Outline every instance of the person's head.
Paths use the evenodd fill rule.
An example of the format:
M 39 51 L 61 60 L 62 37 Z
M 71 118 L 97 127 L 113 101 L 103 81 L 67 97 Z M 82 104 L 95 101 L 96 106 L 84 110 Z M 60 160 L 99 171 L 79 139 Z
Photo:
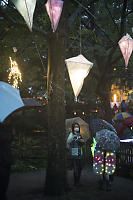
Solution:
M 74 133 L 77 132 L 75 133 L 80 133 L 80 125 L 77 123 L 73 123 L 72 126 L 72 132 Z

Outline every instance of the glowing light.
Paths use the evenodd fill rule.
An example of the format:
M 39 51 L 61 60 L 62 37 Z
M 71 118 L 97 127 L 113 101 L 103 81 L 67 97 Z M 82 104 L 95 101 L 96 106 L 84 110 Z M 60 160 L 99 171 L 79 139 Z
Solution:
M 92 63 L 86 59 L 83 55 L 80 54 L 79 56 L 73 57 L 65 60 L 65 64 L 66 63 L 69 75 L 72 86 L 74 93 L 76 99 L 79 94 L 82 88 L 84 81 L 84 80 L 89 73 L 91 68 L 92 68 L 93 64 L 94 63 Z
M 13 52 L 16 53 L 17 52 L 17 48 L 15 47 L 13 47 Z
M 122 139 L 124 140 L 120 140 L 120 142 L 133 142 L 133 139 Z
M 114 102 L 116 102 L 117 98 L 116 94 L 114 94 Z
M 94 153 L 97 142 L 96 142 L 95 138 L 93 138 L 93 142 L 91 148 L 92 155 L 94 158 Z
M 12 60 L 10 56 L 9 58 L 10 58 L 11 65 L 10 68 L 10 72 L 8 78 L 8 83 L 12 83 L 10 82 L 14 83 L 12 84 L 14 88 L 19 88 L 18 83 L 19 85 L 19 81 L 22 82 L 22 78 L 20 70 L 19 70 L 17 62 Z
M 75 115 L 78 113 L 74 112 L 74 116 Z

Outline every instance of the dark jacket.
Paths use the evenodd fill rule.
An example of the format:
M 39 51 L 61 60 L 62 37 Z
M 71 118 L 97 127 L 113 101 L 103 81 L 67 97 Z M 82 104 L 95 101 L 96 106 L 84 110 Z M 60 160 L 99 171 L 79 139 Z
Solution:
M 11 133 L 9 131 L 5 126 L 1 125 L 0 126 L 0 167 L 5 167 L 9 168 L 13 162 L 11 151 L 10 147 L 11 139 Z

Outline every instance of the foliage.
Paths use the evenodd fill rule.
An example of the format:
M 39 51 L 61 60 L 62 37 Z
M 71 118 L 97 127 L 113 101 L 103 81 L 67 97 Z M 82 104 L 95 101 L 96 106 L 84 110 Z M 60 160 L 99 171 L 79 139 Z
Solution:
M 104 82 L 102 84 L 103 76 L 107 81 L 107 83 L 116 81 L 121 77 L 119 72 L 114 73 L 113 69 L 123 65 L 124 67 L 124 61 L 117 43 L 120 38 L 127 32 L 132 35 L 131 31 L 133 14 L 133 7 L 131 2 L 126 0 L 114 1 L 91 1 L 84 0 L 80 1 L 71 1 L 68 5 L 68 24 L 69 36 L 67 42 L 66 57 L 71 57 L 80 53 L 80 50 L 86 58 L 95 64 L 90 73 L 92 79 L 88 76 L 85 81 L 83 89 L 79 97 L 86 101 L 91 98 L 97 99 L 102 93 Z M 1 6 L 2 11 L 5 13 L 0 15 L 0 20 L 1 30 L 0 35 L 2 39 L 0 42 L 2 47 L 0 51 L 1 60 L 0 61 L 0 72 L 1 80 L 7 81 L 9 62 L 9 56 L 15 56 L 12 51 L 12 47 L 16 46 L 18 50 L 16 54 L 16 58 L 18 61 L 23 77 L 23 82 L 21 88 L 22 95 L 27 96 L 34 96 L 43 95 L 46 90 L 46 78 L 45 80 L 47 69 L 47 38 L 40 32 L 44 31 L 49 34 L 51 33 L 51 25 L 44 5 L 46 1 L 42 1 L 38 0 L 37 3 L 34 18 L 33 28 L 37 27 L 40 33 L 35 31 L 31 34 L 26 26 L 22 27 L 23 31 L 12 23 L 11 16 L 18 23 L 24 24 L 24 20 L 14 7 L 10 0 L 5 7 Z M 66 98 L 70 103 L 74 98 L 68 75 L 66 72 Z M 130 80 L 126 77 L 121 78 L 127 80 L 127 85 L 132 85 Z M 132 71 L 131 67 L 133 62 L 131 57 L 129 64 L 129 68 Z M 8 18 L 3 15 L 7 12 L 9 13 Z M 125 84 L 125 81 L 121 81 L 121 84 Z M 4 5 L 3 1 L 1 0 L 0 3 Z M 101 92 L 98 94 L 97 89 Z M 81 49 L 80 48 L 80 41 L 81 43 Z M 100 63 L 101 59 L 103 63 Z
M 20 172 L 35 171 L 44 170 L 45 167 L 46 169 L 47 157 L 47 135 L 45 131 L 35 130 L 31 130 L 33 131 L 29 133 L 27 129 L 27 133 L 26 131 L 24 135 L 20 130 L 19 134 L 17 131 L 15 135 L 13 135 L 13 140 L 11 146 L 12 153 L 13 155 L 14 163 L 12 166 L 12 171 L 15 172 Z

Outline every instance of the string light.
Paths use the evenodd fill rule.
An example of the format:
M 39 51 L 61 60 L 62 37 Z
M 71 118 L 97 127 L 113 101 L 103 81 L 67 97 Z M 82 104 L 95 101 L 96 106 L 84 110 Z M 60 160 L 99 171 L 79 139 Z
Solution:
M 10 72 L 8 77 L 8 81 L 10 84 L 12 79 L 13 84 L 12 84 L 14 88 L 19 88 L 18 83 L 19 85 L 19 81 L 22 82 L 22 78 L 20 70 L 19 70 L 17 62 L 12 60 L 10 56 L 9 58 L 11 63 L 10 68 Z
M 93 171 L 98 175 L 104 174 L 102 173 L 108 174 L 110 175 L 114 173 L 116 168 L 116 156 L 115 152 L 106 152 L 106 155 L 104 159 L 104 153 L 101 149 L 99 152 L 99 150 L 97 151 L 95 150 L 93 161 Z M 104 160 L 105 158 L 105 162 L 104 164 Z
M 105 173 L 109 174 L 113 174 L 115 170 L 116 166 L 115 167 L 116 157 L 115 153 L 111 152 L 107 152 L 106 154 L 105 161 L 106 165 L 105 169 Z

